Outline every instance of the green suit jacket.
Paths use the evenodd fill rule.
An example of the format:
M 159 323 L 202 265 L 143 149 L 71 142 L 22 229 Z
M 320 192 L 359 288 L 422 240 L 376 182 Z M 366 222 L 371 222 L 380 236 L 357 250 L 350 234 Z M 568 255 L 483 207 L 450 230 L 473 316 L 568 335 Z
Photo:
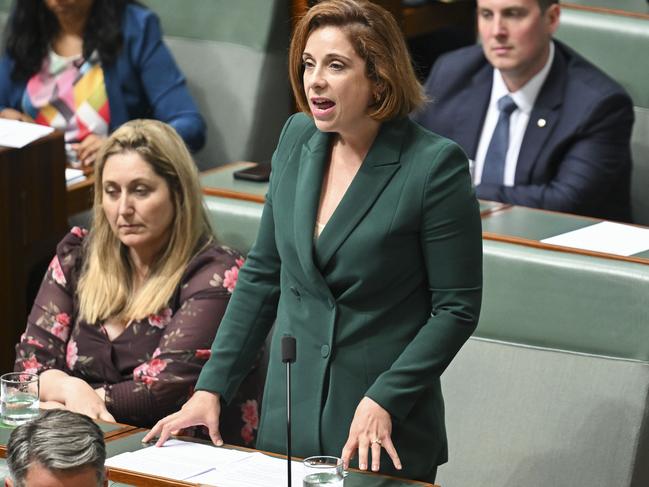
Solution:
M 231 399 L 276 319 L 256 447 L 267 451 L 286 452 L 285 368 L 280 355 L 280 339 L 286 333 L 297 337 L 297 361 L 292 367 L 293 454 L 301 456 L 324 454 L 340 456 L 357 404 L 367 395 L 389 411 L 393 419 L 393 439 L 404 468 L 397 474 L 385 453 L 381 460 L 381 472 L 422 479 L 429 478 L 430 472 L 447 457 L 440 375 L 476 327 L 481 303 L 482 249 L 479 211 L 470 180 L 467 158 L 455 143 L 432 134 L 407 118 L 384 123 L 359 171 L 318 239 L 314 241 L 315 221 L 332 135 L 320 132 L 308 116 L 297 113 L 286 123 L 273 159 L 272 173 L 257 240 L 240 272 L 237 285 L 215 339 L 211 357 L 200 375 L 197 388 L 221 393 L 226 402 Z

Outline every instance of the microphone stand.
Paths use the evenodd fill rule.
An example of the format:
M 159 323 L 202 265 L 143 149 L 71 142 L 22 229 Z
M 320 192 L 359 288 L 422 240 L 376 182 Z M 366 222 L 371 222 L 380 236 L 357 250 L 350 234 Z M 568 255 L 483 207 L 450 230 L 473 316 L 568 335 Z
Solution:
M 283 336 L 281 342 L 282 362 L 286 364 L 286 389 L 287 419 L 287 483 L 288 487 L 291 487 L 292 480 L 291 471 L 291 396 L 291 371 L 290 366 L 296 359 L 296 339 L 291 336 Z

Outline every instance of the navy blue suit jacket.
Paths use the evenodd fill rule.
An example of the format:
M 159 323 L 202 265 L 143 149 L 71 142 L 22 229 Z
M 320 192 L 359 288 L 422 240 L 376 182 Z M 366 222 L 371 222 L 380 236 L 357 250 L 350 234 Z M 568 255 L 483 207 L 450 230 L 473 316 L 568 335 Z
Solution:
M 622 87 L 567 46 L 555 40 L 555 55 L 551 69 L 534 105 L 524 137 L 516 169 L 514 187 L 482 183 L 475 189 L 479 198 L 533 207 L 624 221 L 630 220 L 630 198 L 629 194 L 631 163 L 630 136 L 634 118 L 631 99 Z M 484 56 L 481 46 L 476 45 L 449 53 L 438 60 L 428 77 L 425 88 L 431 102 L 420 112 L 414 115 L 414 119 L 430 130 L 456 141 L 473 160 L 475 156 L 491 93 L 493 68 Z M 537 122 L 541 119 L 545 120 L 545 126 Z

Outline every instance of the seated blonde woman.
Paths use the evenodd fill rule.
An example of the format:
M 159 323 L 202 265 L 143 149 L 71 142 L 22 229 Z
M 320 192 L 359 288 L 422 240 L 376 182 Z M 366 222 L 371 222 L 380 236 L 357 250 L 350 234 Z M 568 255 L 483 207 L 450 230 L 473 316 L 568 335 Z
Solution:
M 202 366 L 210 355 L 210 347 L 235 285 L 243 258 L 233 250 L 215 244 L 203 205 L 195 165 L 181 138 L 171 126 L 152 120 L 135 120 L 124 125 L 113 133 L 99 151 L 95 173 L 94 223 L 90 233 L 76 226 L 60 243 L 43 281 L 29 317 L 26 331 L 17 347 L 15 370 L 41 374 L 40 400 L 47 406 L 59 406 L 97 418 L 147 427 L 178 408 L 190 397 Z M 260 386 L 256 365 L 250 372 L 236 399 L 228 405 L 228 442 L 251 444 L 257 429 L 257 400 Z

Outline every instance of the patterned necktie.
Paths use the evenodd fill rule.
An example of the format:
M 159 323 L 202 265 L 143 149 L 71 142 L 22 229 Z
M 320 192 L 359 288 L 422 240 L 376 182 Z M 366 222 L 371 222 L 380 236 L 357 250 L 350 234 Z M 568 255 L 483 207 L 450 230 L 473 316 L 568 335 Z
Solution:
M 498 100 L 497 105 L 500 114 L 495 128 L 485 157 L 483 170 L 481 179 L 481 183 L 486 183 L 502 185 L 504 177 L 504 168 L 509 142 L 509 123 L 511 113 L 517 108 L 516 104 L 508 94 Z

